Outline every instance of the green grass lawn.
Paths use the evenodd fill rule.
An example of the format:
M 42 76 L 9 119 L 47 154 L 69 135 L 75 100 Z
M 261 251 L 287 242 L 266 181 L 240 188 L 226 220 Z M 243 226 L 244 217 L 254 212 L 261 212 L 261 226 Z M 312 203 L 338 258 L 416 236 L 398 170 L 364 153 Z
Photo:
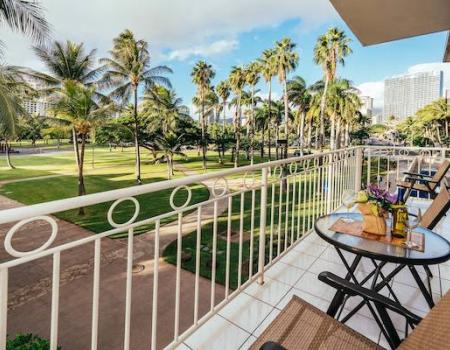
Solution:
M 77 179 L 75 165 L 72 152 L 62 152 L 40 155 L 13 156 L 13 161 L 17 169 L 0 168 L 0 181 L 31 178 L 36 176 L 53 175 L 62 175 L 57 177 L 37 179 L 31 179 L 26 181 L 6 183 L 0 189 L 0 193 L 8 197 L 28 205 L 54 200 L 72 197 L 77 195 Z M 134 168 L 134 151 L 130 149 L 117 149 L 110 152 L 108 148 L 97 148 L 94 153 L 95 163 L 92 167 L 92 149 L 87 150 L 85 168 L 85 181 L 87 193 L 92 193 L 128 187 L 135 185 Z M 60 218 L 74 223 L 93 232 L 102 232 L 111 228 L 106 219 L 107 211 L 112 203 L 108 202 L 85 208 L 86 212 L 85 216 L 80 216 L 77 210 L 72 210 L 55 214 Z M 169 199 L 172 189 L 142 195 L 137 197 L 141 207 L 140 214 L 137 220 L 141 220 L 172 211 L 169 203 Z M 142 156 L 142 179 L 144 184 L 167 180 L 167 169 L 165 164 L 153 164 L 149 162 L 150 157 L 147 153 Z M 125 222 L 131 217 L 134 211 L 134 205 L 130 202 L 125 202 L 116 208 L 114 218 L 116 222 Z M 202 185 L 192 185 L 192 195 L 191 204 L 197 203 L 209 199 L 208 189 Z M 180 190 L 175 197 L 175 203 L 183 203 L 187 195 Z M 148 225 L 135 230 L 137 234 L 148 231 L 154 225 Z M 175 178 L 184 177 L 184 173 L 175 171 Z M 170 221 L 174 218 L 166 218 L 162 223 Z

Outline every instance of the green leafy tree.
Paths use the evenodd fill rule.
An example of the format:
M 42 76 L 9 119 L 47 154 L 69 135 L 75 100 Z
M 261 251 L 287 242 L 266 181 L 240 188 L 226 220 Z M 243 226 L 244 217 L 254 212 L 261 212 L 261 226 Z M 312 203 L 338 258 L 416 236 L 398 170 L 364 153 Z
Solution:
M 216 86 L 216 90 L 217 94 L 220 98 L 222 103 L 223 119 L 223 126 L 225 132 L 226 119 L 226 115 L 227 103 L 230 96 L 230 88 L 229 83 L 227 80 L 223 80 Z
M 275 45 L 274 58 L 277 73 L 279 80 L 283 87 L 284 112 L 285 132 L 285 137 L 288 142 L 289 136 L 289 104 L 287 90 L 287 76 L 289 72 L 293 71 L 297 67 L 299 59 L 298 53 L 294 52 L 296 45 L 290 38 L 285 38 L 280 41 L 277 41 Z
M 344 57 L 352 53 L 352 49 L 350 47 L 350 40 L 341 29 L 334 27 L 328 30 L 325 34 L 319 36 L 314 49 L 314 61 L 322 66 L 324 77 L 324 87 L 320 104 L 320 121 L 319 144 L 322 149 L 324 145 L 325 135 L 325 123 L 326 101 L 329 84 L 334 80 L 338 63 L 345 65 Z
M 206 115 L 205 110 L 206 100 L 207 96 L 211 89 L 211 80 L 215 78 L 215 73 L 211 65 L 202 60 L 201 60 L 196 63 L 191 73 L 192 82 L 196 85 L 197 89 L 197 95 L 199 100 L 200 108 L 200 124 L 202 133 L 201 137 L 202 149 L 203 169 L 207 169 L 207 160 L 206 155 L 207 151 L 206 132 Z
M 36 335 L 30 334 L 18 334 L 14 339 L 7 339 L 6 350 L 50 350 L 50 342 L 46 339 L 44 339 Z M 57 350 L 62 350 L 58 345 Z
M 304 146 L 306 113 L 307 113 L 310 107 L 311 101 L 311 94 L 308 88 L 304 79 L 299 76 L 295 76 L 292 80 L 288 81 L 287 86 L 287 94 L 292 104 L 297 108 L 297 112 L 295 114 L 295 123 L 297 127 L 297 133 L 299 149 L 302 151 Z
M 113 47 L 110 53 L 110 58 L 102 58 L 100 62 L 104 67 L 105 71 L 100 83 L 108 89 L 112 90 L 109 95 L 110 98 L 120 101 L 122 106 L 127 106 L 130 102 L 133 107 L 134 131 L 134 142 L 136 158 L 135 165 L 135 174 L 137 183 L 141 185 L 141 165 L 139 133 L 139 121 L 138 104 L 140 88 L 143 87 L 147 90 L 153 86 L 160 85 L 171 88 L 170 80 L 164 75 L 173 72 L 168 66 L 161 66 L 151 67 L 150 53 L 148 49 L 148 43 L 143 40 L 137 40 L 134 35 L 130 30 L 126 30 L 113 40 Z
M 103 104 L 97 100 L 97 94 L 95 85 L 87 87 L 80 83 L 72 81 L 66 81 L 61 89 L 52 96 L 52 106 L 51 110 L 57 119 L 71 127 L 73 136 L 75 157 L 78 170 L 78 196 L 86 194 L 86 190 L 84 180 L 84 163 L 85 149 L 87 138 L 92 129 L 97 124 L 106 117 L 112 105 Z M 79 213 L 81 215 L 85 214 L 83 208 L 80 208 Z M 79 145 L 78 139 L 81 140 Z

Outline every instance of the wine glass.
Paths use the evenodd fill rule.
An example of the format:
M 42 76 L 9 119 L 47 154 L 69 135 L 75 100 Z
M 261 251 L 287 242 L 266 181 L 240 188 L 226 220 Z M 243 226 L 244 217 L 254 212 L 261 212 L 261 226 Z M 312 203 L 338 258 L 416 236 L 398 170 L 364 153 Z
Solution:
M 422 219 L 421 211 L 420 208 L 410 208 L 408 218 L 405 224 L 407 228 L 407 238 L 405 242 L 405 246 L 409 248 L 415 248 L 419 246 L 413 241 L 412 240 L 412 234 L 413 230 L 417 228 L 419 225 Z
M 349 211 L 356 203 L 357 194 L 356 191 L 349 189 L 345 190 L 344 189 L 342 196 L 341 201 L 342 199 L 342 203 L 347 209 L 347 217 L 344 221 L 349 223 L 355 221 L 349 217 Z

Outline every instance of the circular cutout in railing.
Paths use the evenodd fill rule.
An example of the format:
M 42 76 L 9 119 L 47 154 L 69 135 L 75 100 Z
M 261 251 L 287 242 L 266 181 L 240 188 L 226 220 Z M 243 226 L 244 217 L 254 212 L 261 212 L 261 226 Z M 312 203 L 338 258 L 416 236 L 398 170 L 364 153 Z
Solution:
M 109 223 L 112 227 L 117 228 L 123 227 L 131 224 L 136 220 L 139 214 L 140 210 L 140 205 L 138 201 L 133 197 L 125 197 L 117 200 L 113 203 L 109 209 L 107 214 L 107 218 Z M 126 201 L 130 201 L 134 204 L 135 210 L 132 216 L 128 221 L 121 223 L 116 223 L 113 218 L 113 213 L 117 206 L 123 202 L 125 202 Z
M 256 183 L 256 177 L 254 173 L 250 173 L 246 172 L 243 177 L 243 184 L 246 189 L 249 189 L 254 187 Z M 250 178 L 250 182 L 249 184 L 249 180 Z
M 212 193 L 214 197 L 221 197 L 225 195 L 228 191 L 228 183 L 227 179 L 223 177 L 219 177 L 214 181 L 212 189 Z M 217 192 L 218 189 L 221 189 L 221 192 Z
M 56 222 L 52 217 L 48 216 L 38 216 L 22 220 L 14 225 L 8 232 L 5 238 L 4 246 L 6 251 L 12 256 L 17 257 L 22 257 L 27 256 L 38 253 L 43 251 L 51 245 L 55 239 L 58 232 L 58 226 Z M 51 229 L 51 233 L 49 237 L 46 242 L 39 247 L 33 250 L 25 251 L 19 251 L 13 248 L 12 244 L 12 240 L 17 231 L 24 226 L 32 222 L 41 220 L 46 221 L 50 225 Z
M 188 186 L 184 185 L 178 187 L 173 190 L 170 196 L 170 204 L 173 210 L 178 210 L 182 209 L 188 206 L 190 202 L 192 197 L 192 193 L 190 188 Z M 174 201 L 175 201 L 175 196 L 178 192 L 178 191 L 182 189 L 186 190 L 187 194 L 187 195 L 186 199 L 184 203 L 180 205 L 176 205 Z

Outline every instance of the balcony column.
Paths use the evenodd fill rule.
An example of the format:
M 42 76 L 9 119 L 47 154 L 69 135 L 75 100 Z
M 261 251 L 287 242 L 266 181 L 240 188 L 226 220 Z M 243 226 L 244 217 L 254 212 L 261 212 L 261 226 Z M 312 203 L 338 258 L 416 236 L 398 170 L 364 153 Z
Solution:
M 362 177 L 363 157 L 363 148 L 359 146 L 356 150 L 356 160 L 355 164 L 356 168 L 355 175 L 355 191 L 360 191 L 362 186 Z M 370 171 L 368 174 L 369 178 L 370 176 Z M 369 163 L 370 161 L 370 155 L 369 157 Z
M 264 278 L 265 256 L 265 246 L 266 224 L 267 195 L 268 185 L 268 168 L 266 167 L 262 169 L 262 176 L 261 180 L 262 182 L 261 190 L 260 213 L 260 222 L 259 243 L 258 266 L 258 282 L 260 285 L 264 284 Z

